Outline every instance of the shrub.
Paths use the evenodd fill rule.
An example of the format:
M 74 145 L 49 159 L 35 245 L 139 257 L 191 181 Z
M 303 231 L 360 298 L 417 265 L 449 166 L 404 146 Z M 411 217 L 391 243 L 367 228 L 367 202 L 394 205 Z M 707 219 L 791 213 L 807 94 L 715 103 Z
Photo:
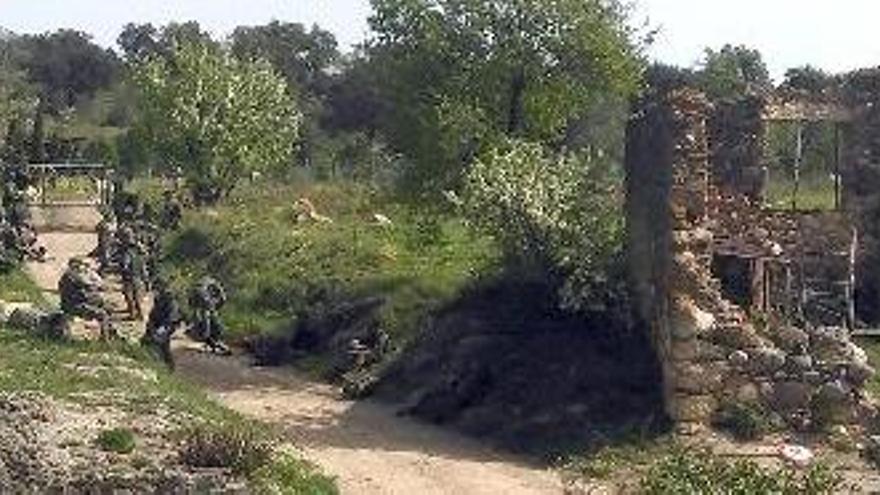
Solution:
M 312 466 L 288 453 L 282 453 L 275 460 L 255 471 L 251 478 L 251 487 L 255 493 L 286 495 L 298 495 L 302 494 L 317 495 L 336 495 L 338 491 L 333 480 L 322 475 Z
M 200 425 L 192 428 L 184 433 L 184 439 L 180 454 L 182 462 L 189 466 L 199 468 L 217 468 L 228 469 L 237 474 L 249 475 L 270 463 L 275 447 L 273 439 L 252 425 L 229 424 L 231 425 Z
M 708 452 L 681 449 L 674 452 L 651 467 L 641 480 L 642 491 L 648 495 L 678 493 L 724 494 L 737 495 L 815 495 L 836 493 L 843 480 L 825 465 L 817 465 L 804 472 L 798 472 L 788 469 L 776 470 L 763 468 L 750 461 L 742 461 L 730 462 L 717 457 Z
M 767 412 L 758 405 L 753 404 L 729 403 L 721 407 L 713 419 L 713 426 L 730 434 L 737 440 L 742 441 L 758 440 L 775 429 L 774 425 Z
M 100 433 L 96 440 L 96 444 L 104 451 L 125 454 L 131 453 L 135 449 L 136 445 L 135 436 L 131 430 L 124 428 L 117 428 L 115 429 L 105 430 Z
M 561 293 L 564 305 L 576 309 L 584 309 L 605 302 L 600 296 L 606 290 L 610 264 L 622 247 L 623 226 L 621 180 L 610 164 L 585 155 L 552 153 L 539 144 L 512 140 L 476 162 L 469 173 L 465 190 L 469 218 L 496 237 L 515 266 L 529 273 L 561 275 Z

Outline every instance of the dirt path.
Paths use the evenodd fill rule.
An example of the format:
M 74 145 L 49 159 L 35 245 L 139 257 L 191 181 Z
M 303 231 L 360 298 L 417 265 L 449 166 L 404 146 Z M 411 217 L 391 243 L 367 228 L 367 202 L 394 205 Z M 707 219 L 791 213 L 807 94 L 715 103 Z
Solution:
M 206 354 L 186 342 L 177 342 L 175 346 L 179 371 L 193 381 L 199 384 L 227 406 L 248 416 L 278 425 L 293 444 L 327 473 L 337 477 L 342 494 L 363 495 L 484 495 L 558 494 L 563 492 L 558 476 L 553 472 L 529 466 L 518 460 L 497 453 L 473 441 L 445 431 L 396 416 L 393 408 L 370 401 L 353 402 L 342 400 L 336 389 L 288 370 L 253 368 L 242 358 L 222 358 Z M 95 244 L 95 235 L 79 233 L 51 233 L 40 236 L 49 253 L 49 261 L 44 264 L 29 264 L 28 270 L 39 286 L 52 295 L 68 259 L 89 252 Z

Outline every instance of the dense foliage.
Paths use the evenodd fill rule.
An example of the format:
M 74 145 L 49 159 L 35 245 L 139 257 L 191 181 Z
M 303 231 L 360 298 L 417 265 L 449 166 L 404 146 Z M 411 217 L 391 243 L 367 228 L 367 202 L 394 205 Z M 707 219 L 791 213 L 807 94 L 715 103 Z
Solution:
M 154 57 L 137 68 L 134 79 L 140 92 L 140 111 L 138 130 L 160 164 L 183 169 L 198 202 L 213 202 L 227 194 L 241 178 L 253 171 L 262 171 L 285 165 L 289 162 L 300 123 L 300 116 L 287 85 L 266 62 L 242 62 L 202 45 L 183 45 L 168 57 Z
M 415 187 L 429 191 L 460 184 L 467 166 L 479 152 L 508 136 L 554 144 L 557 148 L 569 145 L 577 124 L 595 104 L 610 95 L 628 95 L 639 86 L 640 62 L 625 21 L 625 12 L 617 1 L 571 0 L 548 2 L 521 0 L 486 2 L 471 0 L 374 0 L 371 25 L 376 34 L 369 53 L 383 76 L 383 92 L 397 110 L 385 118 L 385 133 L 393 145 L 414 159 L 415 165 L 410 170 Z
M 470 217 L 500 240 L 514 266 L 524 268 L 534 274 L 551 274 L 561 278 L 563 299 L 566 305 L 577 308 L 602 304 L 608 265 L 621 248 L 623 231 L 622 214 L 621 178 L 606 161 L 582 154 L 556 155 L 538 144 L 513 140 L 474 163 L 467 178 L 467 203 Z

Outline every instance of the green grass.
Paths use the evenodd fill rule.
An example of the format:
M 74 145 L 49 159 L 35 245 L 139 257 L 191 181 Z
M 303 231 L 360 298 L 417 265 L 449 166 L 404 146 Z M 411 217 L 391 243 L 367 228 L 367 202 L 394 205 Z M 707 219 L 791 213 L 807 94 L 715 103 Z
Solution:
M 835 187 L 833 182 L 826 177 L 804 178 L 800 183 L 797 194 L 797 211 L 826 211 L 835 209 Z M 766 196 L 768 206 L 773 209 L 784 210 L 793 210 L 794 182 L 790 180 L 782 180 L 777 177 L 775 180 L 770 180 L 767 186 Z
M 16 269 L 6 273 L 0 273 L 0 300 L 8 302 L 32 302 L 41 304 L 45 302 L 42 292 L 39 289 L 22 269 Z
M 114 428 L 116 429 L 103 430 L 96 439 L 96 443 L 103 451 L 110 452 L 121 454 L 128 454 L 134 451 L 136 444 L 134 433 L 130 429 L 124 428 Z
M 732 460 L 716 456 L 706 451 L 687 449 L 678 449 L 658 460 L 649 468 L 640 481 L 640 492 L 649 495 L 686 494 L 775 495 L 821 495 L 837 493 L 843 480 L 830 468 L 822 464 L 816 464 L 804 472 L 785 468 L 780 469 L 764 468 L 749 460 Z
M 876 369 L 880 369 L 880 339 L 867 337 L 859 339 L 856 343 L 867 353 L 871 366 Z M 867 387 L 868 391 L 875 397 L 880 397 L 880 375 L 876 375 L 868 382 Z
M 335 184 L 306 187 L 284 186 L 249 186 L 241 189 L 226 203 L 214 209 L 188 213 L 183 231 L 168 242 L 168 255 L 165 265 L 175 287 L 181 291 L 203 274 L 209 273 L 222 279 L 230 294 L 230 301 L 222 314 L 232 336 L 242 336 L 269 331 L 315 304 L 371 296 L 381 296 L 387 299 L 381 316 L 384 329 L 401 343 L 413 336 L 426 315 L 455 298 L 468 284 L 494 267 L 498 258 L 496 250 L 487 238 L 475 235 L 462 219 L 452 215 L 420 210 L 405 204 L 390 201 L 361 187 Z M 301 197 L 308 197 L 322 214 L 332 218 L 332 224 L 297 224 L 294 203 Z M 385 214 L 394 224 L 389 227 L 380 227 L 371 222 L 374 214 Z
M 314 467 L 289 453 L 282 453 L 272 462 L 254 472 L 251 477 L 251 482 L 255 493 L 266 494 L 291 495 L 335 495 L 339 493 L 333 480 L 317 473 Z
M 650 495 L 685 494 L 778 495 L 822 495 L 836 493 L 843 481 L 828 465 L 819 462 L 806 470 L 763 467 L 749 460 L 719 456 L 706 449 L 685 447 L 668 436 L 653 440 L 641 440 L 608 447 L 590 455 L 572 458 L 561 466 L 561 475 L 566 485 L 571 487 L 590 486 L 598 482 L 614 487 L 622 493 L 642 493 Z
M 132 413 L 153 411 L 163 405 L 180 416 L 213 421 L 236 420 L 237 416 L 210 400 L 205 393 L 171 374 L 141 349 L 127 344 L 84 343 L 56 343 L 30 337 L 12 330 L 1 330 L 0 335 L 0 392 L 37 391 L 58 399 L 86 405 L 112 405 Z

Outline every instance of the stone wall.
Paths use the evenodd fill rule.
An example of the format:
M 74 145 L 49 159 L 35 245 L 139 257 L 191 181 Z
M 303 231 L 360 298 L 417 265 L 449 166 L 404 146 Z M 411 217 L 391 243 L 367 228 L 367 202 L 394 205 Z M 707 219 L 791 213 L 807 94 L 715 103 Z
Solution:
M 861 319 L 874 326 L 880 325 L 880 247 L 880 69 L 858 71 L 849 76 L 843 90 L 848 106 L 858 109 L 847 133 L 847 141 L 844 147 L 844 167 L 842 174 L 844 207 L 856 221 L 859 228 L 860 239 L 857 300 Z
M 662 367 L 666 411 L 685 433 L 710 425 L 717 413 L 729 404 L 750 403 L 798 428 L 829 421 L 848 423 L 864 422 L 873 415 L 862 389 L 873 372 L 864 353 L 850 341 L 845 331 L 801 328 L 791 325 L 757 325 L 747 310 L 724 297 L 720 281 L 713 275 L 712 264 L 720 241 L 749 237 L 737 231 L 754 233 L 755 228 L 765 231 L 752 244 L 772 257 L 789 248 L 785 236 L 795 236 L 802 225 L 785 216 L 764 215 L 746 196 L 723 196 L 712 174 L 708 141 L 708 119 L 713 107 L 700 92 L 684 90 L 652 96 L 638 104 L 628 127 L 626 164 L 628 239 L 631 280 L 637 315 L 649 330 Z

